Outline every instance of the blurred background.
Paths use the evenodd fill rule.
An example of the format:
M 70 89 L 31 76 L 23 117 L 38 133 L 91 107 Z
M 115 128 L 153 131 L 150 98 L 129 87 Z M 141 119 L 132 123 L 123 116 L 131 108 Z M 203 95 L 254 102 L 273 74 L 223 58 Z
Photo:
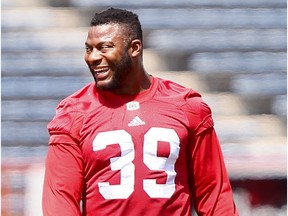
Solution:
M 287 121 L 286 74 L 287 59 L 286 0 L 245 0 L 241 1 L 221 0 L 140 0 L 136 1 L 128 0 L 2 0 L 1 23 L 2 34 L 1 89 L 2 93 L 1 156 L 1 216 L 41 216 L 41 199 L 45 157 L 47 149 L 48 135 L 46 126 L 53 116 L 59 101 L 92 80 L 83 59 L 84 47 L 88 25 L 94 13 L 112 6 L 130 9 L 138 14 L 144 31 L 144 61 L 148 72 L 154 75 L 173 80 L 202 93 L 203 97 L 212 108 L 215 122 L 215 127 L 220 139 L 227 168 L 234 192 L 235 200 L 241 216 L 287 215 L 287 169 L 286 125 Z

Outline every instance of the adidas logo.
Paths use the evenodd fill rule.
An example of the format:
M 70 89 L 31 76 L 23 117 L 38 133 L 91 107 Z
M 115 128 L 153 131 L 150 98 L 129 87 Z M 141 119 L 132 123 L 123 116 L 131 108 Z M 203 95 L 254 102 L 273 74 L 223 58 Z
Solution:
M 135 117 L 134 117 L 132 121 L 128 124 L 129 127 L 136 126 L 145 125 L 145 122 L 142 120 L 137 116 Z

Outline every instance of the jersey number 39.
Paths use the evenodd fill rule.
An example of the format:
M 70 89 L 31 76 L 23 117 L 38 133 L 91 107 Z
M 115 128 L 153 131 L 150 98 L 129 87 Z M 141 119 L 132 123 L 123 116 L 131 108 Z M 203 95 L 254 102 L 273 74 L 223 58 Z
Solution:
M 167 198 L 171 197 L 175 190 L 175 179 L 176 175 L 175 168 L 175 163 L 178 157 L 180 146 L 180 141 L 178 135 L 173 129 L 155 127 L 151 127 L 144 136 L 143 151 L 143 163 L 151 170 L 159 170 L 164 171 L 167 175 L 167 180 L 165 184 L 157 184 L 155 179 L 143 179 L 143 190 L 152 198 Z M 120 184 L 116 185 L 110 185 L 109 182 L 98 182 L 99 191 L 105 199 L 124 199 L 129 197 L 134 191 L 135 173 L 135 166 L 133 162 L 135 155 L 134 145 L 130 134 L 124 130 L 113 130 L 115 131 L 100 132 L 95 138 L 93 142 L 93 151 L 96 151 L 104 149 L 109 145 L 117 143 L 119 144 L 121 151 L 121 156 L 111 158 L 110 160 L 111 170 L 120 170 Z M 170 153 L 168 157 L 157 157 L 157 145 L 158 141 L 163 141 L 169 143 L 170 147 Z

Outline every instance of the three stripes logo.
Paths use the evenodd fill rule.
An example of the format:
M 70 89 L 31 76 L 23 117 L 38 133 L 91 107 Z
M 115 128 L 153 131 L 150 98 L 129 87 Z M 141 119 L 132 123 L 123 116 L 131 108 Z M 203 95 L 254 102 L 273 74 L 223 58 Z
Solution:
M 127 125 L 130 127 L 136 126 L 145 125 L 145 122 L 142 120 L 137 116 L 133 118 L 133 120 Z

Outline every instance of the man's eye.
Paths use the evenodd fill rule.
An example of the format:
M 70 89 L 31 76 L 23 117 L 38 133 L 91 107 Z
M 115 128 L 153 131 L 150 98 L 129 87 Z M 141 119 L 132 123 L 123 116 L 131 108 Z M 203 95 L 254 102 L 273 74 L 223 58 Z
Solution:
M 87 46 L 85 48 L 86 52 L 91 52 L 92 50 L 93 49 Z
M 111 45 L 102 45 L 101 48 L 101 52 L 106 52 L 112 49 L 114 47 Z

